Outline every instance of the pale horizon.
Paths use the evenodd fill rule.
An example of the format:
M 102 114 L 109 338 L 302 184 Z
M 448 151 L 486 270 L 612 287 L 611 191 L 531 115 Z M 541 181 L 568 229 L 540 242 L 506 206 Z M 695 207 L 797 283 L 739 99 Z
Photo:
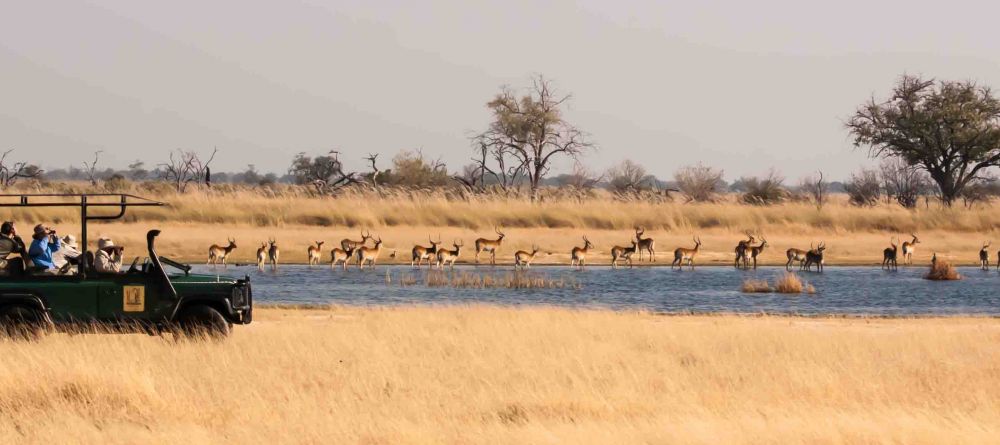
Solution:
M 725 170 L 726 181 L 776 168 L 791 182 L 822 169 L 830 180 L 844 180 L 858 167 L 873 165 L 865 150 L 854 150 L 842 123 L 866 98 L 886 96 L 901 73 L 1000 86 L 1000 57 L 990 22 L 1000 6 L 961 2 L 946 9 L 919 9 L 908 1 L 877 5 L 856 1 L 819 6 L 780 1 L 751 5 L 733 1 L 700 5 L 663 5 L 656 2 L 516 2 L 474 3 L 439 1 L 417 5 L 402 2 L 274 3 L 259 6 L 235 2 L 149 4 L 111 1 L 52 4 L 9 2 L 0 21 L 0 135 L 0 150 L 15 149 L 13 157 L 49 168 L 78 167 L 102 149 L 102 167 L 121 168 L 138 158 L 152 168 L 176 148 L 207 153 L 218 146 L 215 171 L 240 171 L 252 163 L 262 172 L 284 173 L 295 153 L 323 154 L 336 147 L 351 169 L 365 169 L 363 156 L 378 152 L 384 169 L 398 150 L 419 148 L 458 171 L 473 154 L 467 137 L 486 128 L 490 116 L 484 104 L 504 85 L 524 87 L 532 74 L 544 74 L 563 92 L 574 95 L 565 117 L 590 135 L 599 148 L 581 160 L 597 172 L 628 158 L 644 164 L 651 174 L 668 181 L 677 168 L 699 162 Z M 565 161 L 550 176 L 567 171 Z

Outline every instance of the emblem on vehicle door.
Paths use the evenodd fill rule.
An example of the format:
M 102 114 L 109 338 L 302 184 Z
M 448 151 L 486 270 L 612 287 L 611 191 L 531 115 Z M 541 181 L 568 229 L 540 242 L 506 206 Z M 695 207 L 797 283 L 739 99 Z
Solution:
M 145 290 L 144 286 L 123 286 L 123 312 L 140 312 L 144 311 Z

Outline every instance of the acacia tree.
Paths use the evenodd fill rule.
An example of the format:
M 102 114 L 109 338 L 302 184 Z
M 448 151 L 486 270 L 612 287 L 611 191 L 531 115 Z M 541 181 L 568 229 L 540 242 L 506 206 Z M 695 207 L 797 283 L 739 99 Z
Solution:
M 332 150 L 326 155 L 311 157 L 303 152 L 296 155 L 288 171 L 294 178 L 297 184 L 312 184 L 318 193 L 334 192 L 345 186 L 352 184 L 360 184 L 361 180 L 357 172 L 345 172 L 342 163 L 339 159 L 339 152 Z
M 479 159 L 485 173 L 487 162 L 492 158 L 499 171 L 490 168 L 491 173 L 499 179 L 516 180 L 523 175 L 529 183 L 531 200 L 537 200 L 540 186 L 544 177 L 550 170 L 553 160 L 559 157 L 576 158 L 585 151 L 593 147 L 582 132 L 563 118 L 562 108 L 571 96 L 557 94 L 548 80 L 540 75 L 533 78 L 532 87 L 522 94 L 505 87 L 487 105 L 493 115 L 493 121 L 485 132 L 476 138 L 482 155 Z
M 959 197 L 966 186 L 985 177 L 988 169 L 1000 165 L 1000 102 L 988 87 L 981 87 L 970 81 L 943 81 L 925 80 L 916 76 L 902 76 L 888 100 L 878 102 L 873 98 L 859 108 L 846 124 L 856 147 L 867 146 L 871 156 L 884 158 L 899 157 L 907 163 L 924 169 L 938 186 L 942 202 L 949 206 Z
M 41 176 L 43 172 L 38 166 L 21 161 L 10 163 L 7 159 L 8 155 L 15 150 L 11 149 L 0 154 L 0 185 L 4 188 L 12 186 L 21 178 L 28 179 L 37 178 Z

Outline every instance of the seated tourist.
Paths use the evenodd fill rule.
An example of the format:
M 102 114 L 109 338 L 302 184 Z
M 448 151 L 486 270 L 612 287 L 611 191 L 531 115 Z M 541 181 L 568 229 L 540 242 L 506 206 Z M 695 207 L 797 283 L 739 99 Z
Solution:
M 10 221 L 4 221 L 0 227 L 0 274 L 18 273 L 23 272 L 27 255 L 25 244 L 22 239 L 18 236 L 14 222 Z M 20 257 L 10 258 L 10 254 L 16 254 Z
M 72 273 L 72 266 L 78 265 L 81 253 L 78 247 L 75 237 L 72 235 L 66 235 L 62 240 L 62 248 L 52 254 L 53 265 L 60 270 L 60 274 Z
M 101 238 L 98 242 L 98 251 L 96 255 L 94 266 L 95 270 L 100 273 L 116 273 L 120 272 L 124 247 L 122 246 L 115 246 L 112 240 L 108 238 Z
M 40 272 L 50 272 L 54 273 L 57 270 L 52 260 L 52 254 L 61 248 L 61 241 L 54 230 L 42 224 L 38 224 L 34 229 L 33 240 L 28 250 L 28 255 L 33 264 L 33 270 Z

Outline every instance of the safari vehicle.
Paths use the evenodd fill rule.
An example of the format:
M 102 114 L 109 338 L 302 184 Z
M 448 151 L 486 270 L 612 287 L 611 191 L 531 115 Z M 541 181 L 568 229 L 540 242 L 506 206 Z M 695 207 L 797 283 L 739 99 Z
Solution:
M 249 324 L 252 320 L 252 294 L 249 276 L 239 279 L 191 274 L 191 267 L 158 255 L 154 245 L 160 230 L 150 230 L 146 236 L 147 258 L 135 257 L 128 269 L 118 273 L 97 273 L 93 266 L 95 253 L 87 249 L 88 222 L 114 220 L 123 217 L 129 207 L 163 206 L 164 203 L 126 194 L 22 194 L 18 195 L 0 194 L 0 207 L 79 207 L 81 224 L 79 264 L 67 274 L 55 275 L 12 269 L 0 272 L 0 334 L 24 338 L 36 338 L 53 330 L 73 332 L 98 325 L 101 332 L 145 332 L 151 334 L 170 332 L 176 335 L 206 335 L 214 337 L 227 337 L 234 324 Z

